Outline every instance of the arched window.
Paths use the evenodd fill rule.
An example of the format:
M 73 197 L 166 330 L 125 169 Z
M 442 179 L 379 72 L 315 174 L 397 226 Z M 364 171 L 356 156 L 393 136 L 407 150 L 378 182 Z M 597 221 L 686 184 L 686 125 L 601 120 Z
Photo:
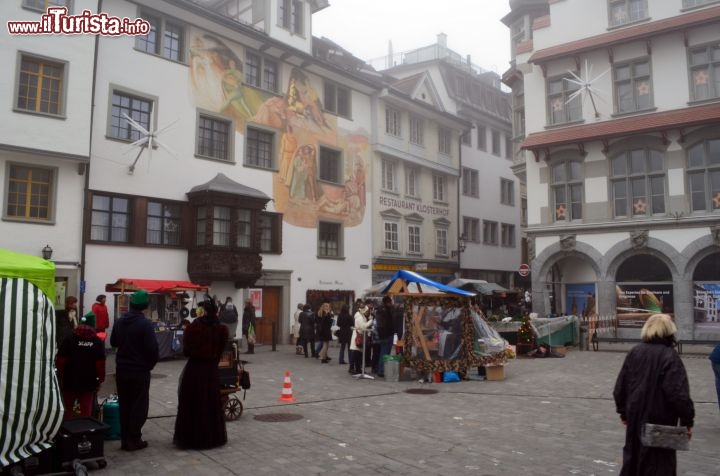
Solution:
M 625 152 L 611 159 L 611 171 L 610 175 L 613 203 L 613 212 L 615 217 L 646 216 L 665 213 L 665 179 L 664 152 L 649 149 L 633 149 Z
M 553 205 L 555 210 L 554 217 L 554 221 L 562 221 L 577 220 L 582 218 L 583 185 L 582 168 L 582 163 L 578 161 L 569 160 L 555 163 L 551 166 L 552 180 Z
M 687 171 L 691 201 L 691 208 L 693 212 L 700 211 L 715 211 L 720 210 L 720 139 L 712 139 L 698 143 L 687 150 Z

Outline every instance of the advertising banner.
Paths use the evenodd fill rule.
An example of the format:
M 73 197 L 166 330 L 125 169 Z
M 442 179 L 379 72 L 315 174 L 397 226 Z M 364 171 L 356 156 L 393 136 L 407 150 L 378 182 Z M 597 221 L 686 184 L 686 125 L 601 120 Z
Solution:
M 647 282 L 635 283 L 616 283 L 616 311 L 618 323 L 618 327 L 641 327 L 649 316 L 658 313 L 666 313 L 672 315 L 674 307 L 672 283 L 666 282 Z
M 716 325 L 720 326 L 720 317 L 718 314 L 718 306 L 720 303 L 720 282 L 694 282 L 694 322 L 698 323 Z
M 566 284 L 566 297 L 565 310 L 566 314 L 585 317 L 596 313 L 595 284 L 593 283 Z

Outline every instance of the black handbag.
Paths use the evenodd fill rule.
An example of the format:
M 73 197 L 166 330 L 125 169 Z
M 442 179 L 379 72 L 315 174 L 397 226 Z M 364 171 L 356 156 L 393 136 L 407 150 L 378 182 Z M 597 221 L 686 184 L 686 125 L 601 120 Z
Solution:
M 248 371 L 243 368 L 241 369 L 240 370 L 240 387 L 245 390 L 247 390 L 251 388 L 250 376 Z

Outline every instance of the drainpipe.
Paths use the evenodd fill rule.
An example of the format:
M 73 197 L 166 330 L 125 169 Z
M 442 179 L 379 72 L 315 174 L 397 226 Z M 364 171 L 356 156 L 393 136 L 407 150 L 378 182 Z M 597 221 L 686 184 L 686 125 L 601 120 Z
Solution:
M 457 259 L 458 277 L 461 277 L 461 259 L 460 240 L 462 223 L 461 220 L 461 199 L 462 177 L 462 147 L 463 135 L 466 133 L 470 133 L 465 129 L 458 138 L 459 173 L 457 187 L 456 185 L 457 205 L 457 215 L 456 238 Z
M 90 173 L 92 162 L 93 128 L 94 124 L 94 118 L 95 96 L 97 76 L 97 70 L 99 43 L 100 35 L 95 35 L 95 43 L 93 65 L 93 73 L 91 91 L 90 125 L 88 155 L 88 164 L 85 170 L 85 184 L 83 192 L 82 208 L 83 212 L 81 234 L 80 280 L 82 285 L 85 279 L 85 274 L 86 252 L 87 240 L 86 235 L 89 228 L 88 218 L 90 215 L 86 209 L 88 204 L 89 184 Z M 84 310 L 84 292 L 79 295 L 79 309 Z M 98 5 L 96 13 L 102 12 L 102 8 L 103 0 L 98 0 Z

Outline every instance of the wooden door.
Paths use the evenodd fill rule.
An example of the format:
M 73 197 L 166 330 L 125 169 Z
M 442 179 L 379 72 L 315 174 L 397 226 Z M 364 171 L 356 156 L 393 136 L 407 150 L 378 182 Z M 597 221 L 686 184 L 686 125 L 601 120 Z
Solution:
M 279 342 L 281 297 L 282 287 L 262 287 L 262 317 L 256 317 L 256 342 L 269 345 L 272 344 L 272 324 L 275 323 L 275 328 L 278 335 Z

